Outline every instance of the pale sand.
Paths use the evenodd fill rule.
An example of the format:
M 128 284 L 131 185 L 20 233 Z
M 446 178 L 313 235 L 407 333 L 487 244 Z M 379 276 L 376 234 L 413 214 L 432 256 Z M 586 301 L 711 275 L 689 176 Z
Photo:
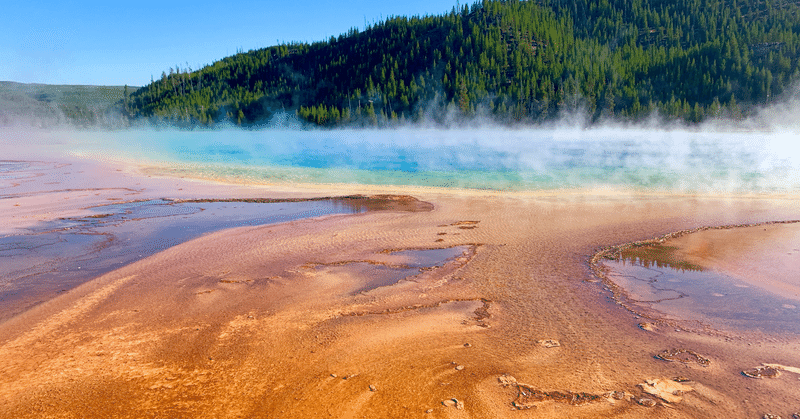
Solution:
M 296 221 L 278 225 L 231 229 L 195 239 L 90 281 L 0 325 L 0 417 L 479 417 L 758 418 L 769 412 L 788 417 L 800 408 L 798 376 L 790 372 L 774 379 L 749 379 L 740 372 L 769 362 L 796 368 L 800 342 L 793 336 L 766 336 L 750 341 L 664 329 L 642 331 L 635 316 L 612 301 L 611 293 L 593 279 L 588 262 L 599 248 L 644 239 L 698 226 L 749 223 L 796 218 L 796 199 L 685 197 L 566 193 L 511 194 L 345 186 L 305 188 L 224 184 L 144 176 L 74 161 L 56 186 L 43 184 L 50 174 L 2 191 L 15 197 L 0 199 L 0 225 L 10 232 L 36 221 L 77 213 L 94 202 L 152 197 L 299 197 L 381 192 L 413 195 L 436 206 L 432 212 L 379 212 Z M 364 283 L 347 262 L 395 263 L 384 250 L 440 248 L 467 244 L 475 252 L 407 281 L 353 295 Z M 681 347 L 710 359 L 709 365 L 658 360 L 653 355 Z M 649 408 L 635 402 L 645 396 L 657 404 Z M 678 375 L 690 380 L 677 386 L 670 379 Z M 98 189 L 82 189 L 90 179 Z M 72 170 L 85 164 L 84 174 Z

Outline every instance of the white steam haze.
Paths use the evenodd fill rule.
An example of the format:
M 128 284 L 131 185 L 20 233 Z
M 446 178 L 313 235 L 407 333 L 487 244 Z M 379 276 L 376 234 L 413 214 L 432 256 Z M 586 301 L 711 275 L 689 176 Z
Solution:
M 0 129 L 1 141 L 10 156 L 0 160 L 31 159 L 68 155 L 151 164 L 201 177 L 261 183 L 285 182 L 367 184 L 501 190 L 611 189 L 646 192 L 717 194 L 798 194 L 800 188 L 800 102 L 795 96 L 775 105 L 765 107 L 746 120 L 715 119 L 696 126 L 663 123 L 654 118 L 644 124 L 609 123 L 589 126 L 582 115 L 572 115 L 546 126 L 508 128 L 473 119 L 466 123 L 454 117 L 450 128 L 407 126 L 390 129 L 313 129 L 297 121 L 292 114 L 277 115 L 263 128 L 246 130 L 229 126 L 224 128 L 184 130 L 148 126 L 118 130 L 31 130 L 13 126 Z

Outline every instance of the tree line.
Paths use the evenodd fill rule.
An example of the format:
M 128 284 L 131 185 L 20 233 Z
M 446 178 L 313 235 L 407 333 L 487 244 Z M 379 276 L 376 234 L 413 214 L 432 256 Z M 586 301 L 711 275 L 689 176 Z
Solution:
M 743 117 L 753 108 L 777 100 L 800 76 L 797 59 L 800 52 L 800 2 L 785 0 L 544 0 L 537 1 L 485 0 L 437 16 L 391 17 L 360 30 L 355 28 L 337 37 L 315 43 L 289 43 L 238 53 L 197 70 L 177 67 L 126 97 L 122 106 L 129 118 L 152 118 L 185 125 L 209 125 L 223 120 L 245 125 L 261 123 L 277 112 L 292 112 L 315 125 L 332 126 L 344 124 L 388 125 L 406 122 L 445 121 L 453 117 L 486 117 L 502 123 L 537 123 L 572 112 L 586 112 L 593 122 L 614 118 L 637 120 L 657 113 L 666 118 L 697 122 L 716 116 Z

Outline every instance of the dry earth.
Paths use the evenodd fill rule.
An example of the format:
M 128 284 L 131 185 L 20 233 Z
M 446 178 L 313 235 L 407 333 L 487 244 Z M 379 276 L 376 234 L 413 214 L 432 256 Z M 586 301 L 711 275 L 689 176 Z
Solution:
M 105 417 L 236 418 L 386 417 L 561 418 L 761 418 L 766 412 L 789 417 L 799 409 L 800 376 L 790 371 L 772 379 L 753 379 L 740 372 L 765 363 L 795 366 L 800 342 L 793 336 L 765 336 L 748 340 L 660 328 L 644 330 L 636 316 L 614 302 L 609 291 L 592 275 L 588 262 L 599 248 L 701 226 L 793 219 L 797 201 L 791 199 L 647 196 L 569 192 L 551 194 L 490 194 L 388 189 L 379 192 L 413 195 L 435 206 L 428 212 L 381 211 L 227 230 L 198 238 L 89 281 L 6 322 L 0 328 L 0 417 L 31 418 Z M 216 197 L 258 193 L 265 197 L 338 195 L 342 190 L 274 191 L 267 187 L 235 189 L 189 181 L 126 176 L 104 181 L 100 200 L 135 191 L 139 196 Z M 413 265 L 415 255 L 401 251 L 458 247 L 456 257 L 428 265 L 395 282 L 374 282 L 388 272 Z M 27 208 L 14 209 L 8 197 L 0 201 L 28 221 L 91 204 L 86 199 L 72 209 L 32 200 L 42 192 L 28 185 Z M 692 356 L 655 357 L 662 353 L 701 354 L 707 365 Z M 377 192 L 353 187 L 348 193 Z

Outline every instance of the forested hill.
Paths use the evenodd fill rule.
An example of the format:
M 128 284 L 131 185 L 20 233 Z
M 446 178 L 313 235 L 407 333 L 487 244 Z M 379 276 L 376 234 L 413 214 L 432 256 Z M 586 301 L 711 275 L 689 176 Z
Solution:
M 209 124 L 223 120 L 246 125 L 263 121 L 280 111 L 296 112 L 301 117 L 322 126 L 348 123 L 386 125 L 400 121 L 443 120 L 454 115 L 489 117 L 501 122 L 537 122 L 578 110 L 587 111 L 593 121 L 609 118 L 637 119 L 657 112 L 665 117 L 696 121 L 718 115 L 737 117 L 752 107 L 772 102 L 800 78 L 800 0 L 587 0 L 493 1 L 485 0 L 441 16 L 395 17 L 315 44 L 293 43 L 240 53 L 198 70 L 176 68 L 130 95 L 122 105 L 131 118 L 148 117 L 183 124 Z

